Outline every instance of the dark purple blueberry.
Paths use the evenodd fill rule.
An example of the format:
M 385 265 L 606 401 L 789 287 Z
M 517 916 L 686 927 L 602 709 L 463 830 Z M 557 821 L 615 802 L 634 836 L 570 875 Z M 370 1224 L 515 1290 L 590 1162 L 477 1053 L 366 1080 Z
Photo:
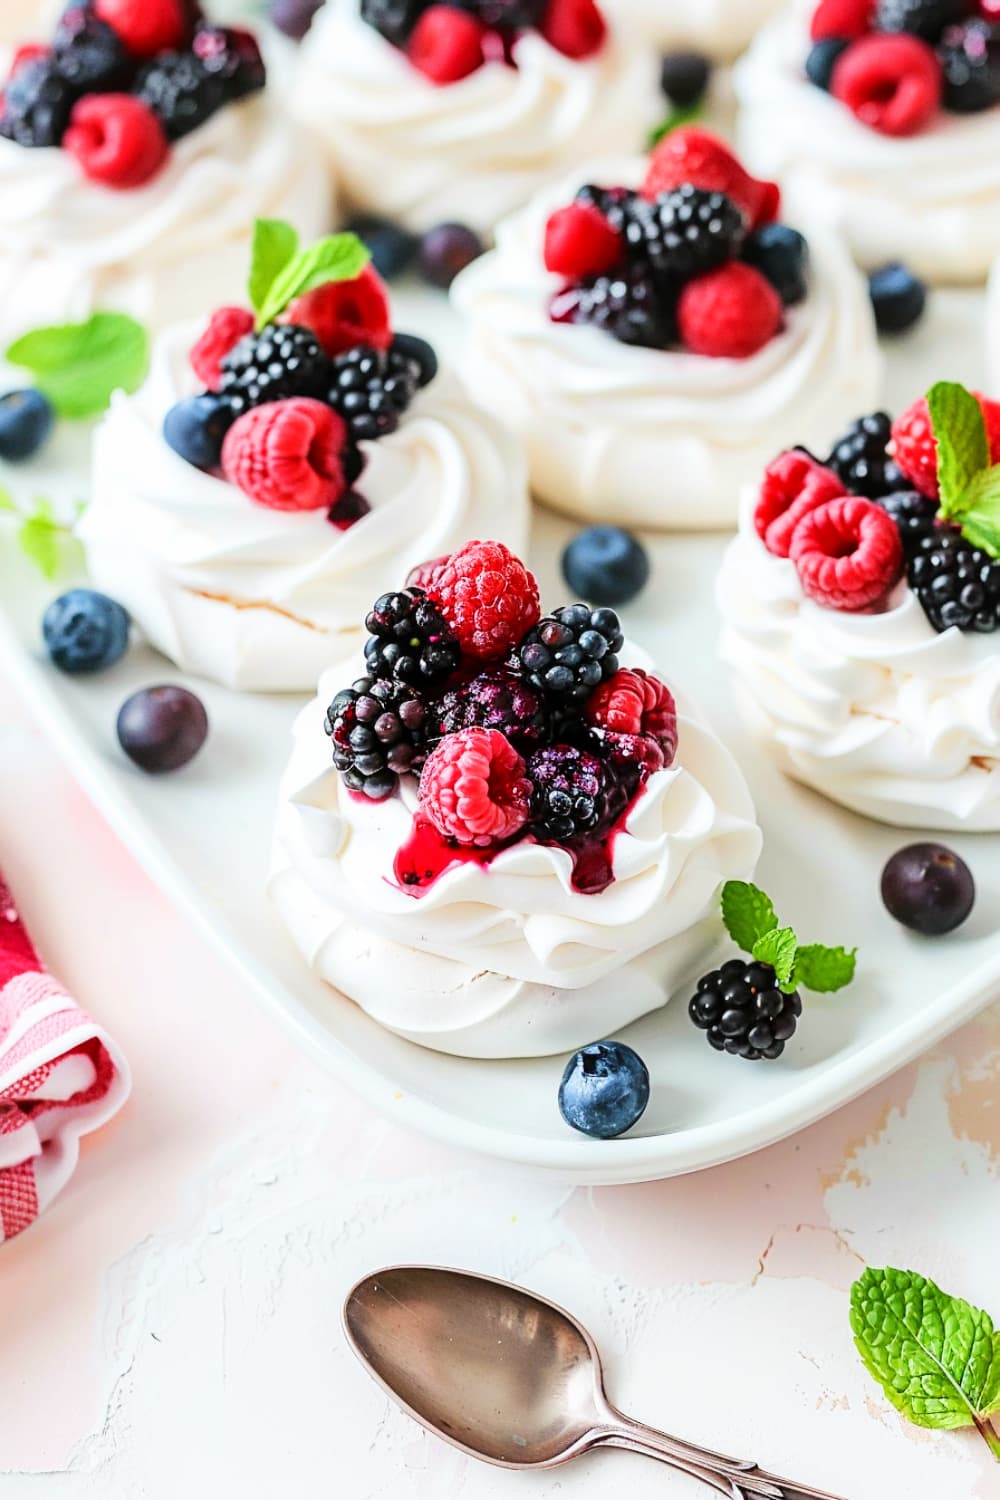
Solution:
M 125 754 L 143 771 L 156 774 L 178 770 L 188 764 L 197 754 L 205 742 L 209 727 L 208 716 L 200 698 L 178 685 L 163 685 L 140 690 L 127 699 L 120 709 L 117 722 L 118 740 Z
M 483 253 L 484 247 L 482 240 L 474 230 L 459 223 L 444 223 L 433 228 L 424 235 L 419 249 L 419 264 L 422 275 L 430 284 L 445 289 L 449 288 L 456 276 Z
M 322 5 L 323 0 L 269 0 L 268 13 L 272 24 L 285 35 L 296 41 L 301 41 L 310 29 L 314 18 Z
M 927 842 L 906 846 L 891 857 L 884 868 L 881 881 L 882 899 L 890 914 L 904 926 L 927 936 L 941 935 L 956 929 L 969 916 L 975 901 L 975 884 L 970 869 L 959 856 L 945 846 Z

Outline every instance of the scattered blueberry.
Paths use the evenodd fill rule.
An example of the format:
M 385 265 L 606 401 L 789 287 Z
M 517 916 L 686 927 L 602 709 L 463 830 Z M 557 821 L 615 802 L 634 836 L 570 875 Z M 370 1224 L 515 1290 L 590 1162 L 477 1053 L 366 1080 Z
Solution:
M 577 596 L 599 606 L 614 606 L 626 604 L 643 589 L 649 578 L 650 566 L 646 549 L 636 536 L 625 529 L 610 525 L 595 525 L 582 530 L 568 545 L 562 555 L 562 570 L 565 581 Z
M 181 400 L 168 411 L 163 423 L 163 433 L 166 443 L 185 461 L 200 469 L 209 470 L 219 467 L 223 441 L 234 416 L 232 405 L 222 397 L 213 393 L 206 393 Z
M 816 42 L 809 52 L 805 66 L 806 75 L 811 83 L 825 91 L 830 91 L 834 66 L 849 44 L 849 40 L 832 36 Z
M 878 331 L 886 333 L 902 333 L 914 326 L 921 318 L 926 307 L 927 290 L 925 284 L 900 262 L 892 262 L 872 271 L 869 276 L 869 290 Z
M 559 1110 L 568 1125 L 584 1134 L 601 1139 L 609 1139 L 620 1135 L 637 1123 L 648 1105 L 650 1089 L 648 1069 L 641 1059 L 632 1049 L 620 1042 L 602 1041 L 587 1046 L 573 1056 L 567 1065 L 559 1089 Z
M 890 914 L 905 926 L 925 935 L 940 935 L 954 930 L 967 918 L 975 903 L 975 884 L 970 870 L 961 858 L 945 846 L 934 843 L 916 843 L 900 850 L 889 859 L 883 871 L 881 883 L 882 899 Z
M 419 262 L 421 272 L 428 283 L 446 290 L 457 275 L 483 253 L 484 247 L 481 239 L 472 228 L 456 223 L 444 223 L 433 228 L 424 235 L 420 245 Z
M 50 435 L 55 419 L 54 409 L 46 397 L 33 388 L 8 392 L 0 397 L 0 458 L 12 462 L 27 460 L 41 448 Z
M 420 244 L 419 237 L 386 219 L 375 215 L 358 215 L 346 225 L 346 229 L 356 234 L 369 249 L 375 269 L 385 280 L 391 280 L 402 274 L 414 261 Z
M 438 358 L 432 345 L 424 339 L 414 334 L 398 333 L 393 337 L 392 350 L 411 359 L 419 366 L 420 372 L 418 383 L 420 387 L 425 387 L 434 379 L 438 371 Z
M 808 289 L 807 277 L 809 254 L 807 241 L 795 228 L 779 223 L 770 223 L 756 230 L 745 242 L 742 253 L 743 259 L 758 269 L 778 292 L 785 306 L 792 306 L 804 300 Z
M 209 728 L 207 713 L 199 698 L 184 688 L 171 684 L 141 690 L 127 699 L 120 709 L 117 722 L 117 733 L 122 749 L 139 768 L 151 774 L 177 770 L 189 763 L 204 744 Z
M 54 664 L 69 675 L 96 672 L 110 667 L 124 655 L 129 643 L 130 619 L 125 609 L 106 595 L 83 587 L 66 592 L 50 604 L 43 617 L 42 628 L 44 642 Z
M 271 0 L 268 8 L 270 21 L 280 31 L 294 40 L 301 41 L 309 30 L 316 14 L 321 7 L 323 0 Z
M 680 108 L 689 108 L 698 104 L 706 94 L 711 79 L 712 63 L 708 57 L 696 51 L 675 51 L 663 55 L 661 62 L 660 81 L 662 92 L 672 104 Z

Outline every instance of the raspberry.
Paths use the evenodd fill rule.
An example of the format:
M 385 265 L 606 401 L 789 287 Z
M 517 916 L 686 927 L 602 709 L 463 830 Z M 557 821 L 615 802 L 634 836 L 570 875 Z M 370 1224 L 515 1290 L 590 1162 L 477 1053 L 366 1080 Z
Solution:
M 575 202 L 551 214 L 546 225 L 544 243 L 544 262 L 547 270 L 574 280 L 597 275 L 611 270 L 623 256 L 625 247 L 622 237 L 595 205 L 582 202 Z
M 506 655 L 540 619 L 539 591 L 534 576 L 503 543 L 492 541 L 471 541 L 450 556 L 435 573 L 428 587 L 429 596 L 433 599 L 467 655 L 480 660 L 494 660 Z
M 794 532 L 800 520 L 813 509 L 845 494 L 845 488 L 838 476 L 802 450 L 794 449 L 781 454 L 767 466 L 754 512 L 754 525 L 767 550 L 777 557 L 787 557 Z
M 921 493 L 933 499 L 939 499 L 937 464 L 937 445 L 932 431 L 926 398 L 921 397 L 892 424 L 890 451 L 902 471 Z M 975 392 L 986 426 L 991 464 L 1000 463 L 1000 402 L 992 401 Z
M 870 30 L 875 0 L 820 0 L 813 14 L 810 25 L 810 35 L 813 42 L 834 38 L 852 39 L 862 36 Z
M 681 342 L 694 353 L 715 357 L 746 358 L 758 353 L 780 330 L 783 320 L 783 305 L 777 292 L 761 273 L 749 265 L 735 261 L 694 278 L 683 288 L 678 302 L 677 317 Z
M 302 511 L 330 507 L 346 488 L 341 460 L 347 432 L 342 419 L 324 403 L 306 398 L 293 398 L 252 408 L 239 417 L 226 435 L 222 450 L 222 466 L 226 478 L 259 504 L 281 511 Z
M 661 194 L 688 183 L 705 190 L 723 193 L 743 211 L 751 230 L 777 218 L 780 205 L 780 192 L 776 184 L 757 180 L 750 176 L 726 145 L 711 133 L 695 126 L 685 126 L 670 131 L 652 152 L 641 192 L 644 197 L 654 199 Z
M 661 766 L 669 766 L 675 758 L 678 740 L 676 703 L 670 690 L 655 677 L 640 669 L 620 668 L 614 676 L 599 686 L 586 704 L 586 718 L 591 725 L 617 736 L 623 735 L 648 738 L 658 747 Z
M 148 57 L 162 51 L 182 49 L 190 40 L 192 29 L 189 8 L 185 0 L 94 0 L 93 10 L 97 18 L 110 25 L 134 57 Z
M 388 348 L 392 340 L 388 294 L 385 285 L 372 266 L 368 265 L 358 277 L 348 281 L 328 282 L 296 299 L 287 308 L 280 321 L 301 325 L 311 329 L 324 351 L 332 358 L 357 345 L 364 344 L 380 350 Z
M 189 357 L 194 372 L 210 391 L 219 391 L 223 377 L 222 361 L 241 340 L 253 331 L 255 324 L 251 311 L 240 307 L 228 306 L 216 310 L 212 315 L 208 326 L 192 348 Z
M 596 53 L 604 43 L 607 29 L 604 19 L 594 0 L 547 0 L 539 22 L 539 30 L 552 47 L 567 56 L 579 60 Z
M 861 123 L 883 134 L 902 136 L 916 133 L 928 122 L 940 106 L 943 82 L 941 67 L 929 45 L 914 36 L 875 34 L 853 41 L 835 64 L 831 84 L 832 94 L 849 107 Z
M 126 94 L 94 94 L 84 96 L 74 107 L 62 143 L 63 148 L 75 157 L 88 178 L 119 190 L 138 188 L 149 181 L 159 170 L 168 156 L 170 147 L 159 120 L 144 103 Z
M 407 56 L 414 67 L 436 84 L 444 85 L 456 82 L 476 71 L 484 61 L 483 43 L 487 30 L 480 21 L 467 12 L 448 5 L 431 5 L 417 21 L 406 47 Z
M 419 802 L 422 813 L 440 833 L 463 846 L 489 847 L 517 835 L 528 821 L 531 792 L 524 761 L 502 733 L 494 729 L 470 728 L 444 738 L 427 759 L 420 779 Z
M 825 607 L 851 612 L 864 611 L 887 595 L 902 573 L 904 555 L 899 530 L 890 516 L 878 505 L 861 497 L 850 496 L 836 499 L 809 512 L 797 525 L 790 548 L 804 594 Z
M 427 591 L 435 574 L 450 558 L 450 554 L 446 554 L 417 564 L 409 571 L 405 581 L 406 587 Z

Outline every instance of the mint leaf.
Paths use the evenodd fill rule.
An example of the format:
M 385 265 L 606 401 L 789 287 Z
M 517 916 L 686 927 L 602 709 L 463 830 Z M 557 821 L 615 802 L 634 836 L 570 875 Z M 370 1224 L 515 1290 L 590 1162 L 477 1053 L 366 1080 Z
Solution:
M 703 101 L 685 106 L 680 106 L 673 108 L 663 121 L 648 135 L 648 149 L 653 149 L 672 131 L 682 126 L 693 122 L 703 117 L 705 110 Z
M 850 983 L 854 978 L 856 967 L 856 950 L 847 950 L 840 946 L 830 947 L 819 944 L 801 946 L 796 955 L 794 977 L 797 986 L 801 985 L 817 993 L 836 991 Z
M 1000 558 L 1000 464 L 980 471 L 972 478 L 963 494 L 958 517 L 963 536 L 975 546 L 982 548 L 990 557 Z
M 771 899 L 753 883 L 730 880 L 723 886 L 721 898 L 723 920 L 729 934 L 740 948 L 750 953 L 760 937 L 778 926 L 778 920 Z
M 266 302 L 268 293 L 276 279 L 297 253 L 299 245 L 298 235 L 294 228 L 283 220 L 269 219 L 259 219 L 255 222 L 251 254 L 251 266 L 248 283 L 248 291 L 254 312 L 259 312 Z
M 16 539 L 21 550 L 47 580 L 54 580 L 70 561 L 75 561 L 73 554 L 81 550 L 74 538 L 72 526 L 61 522 L 57 519 L 49 502 L 44 499 L 38 499 L 32 512 L 22 517 L 16 531 Z M 13 504 L 1 507 L 20 514 Z
M 868 1268 L 852 1286 L 850 1320 L 860 1357 L 893 1406 L 916 1425 L 941 1430 L 977 1426 L 996 1456 L 1000 1456 L 1000 1438 L 986 1429 L 988 1416 L 1000 1407 L 1000 1339 L 987 1313 L 943 1292 L 933 1282 L 912 1271 Z
M 938 382 L 928 392 L 927 401 L 938 454 L 938 473 L 942 515 L 947 518 L 957 518 L 964 512 L 966 491 L 976 475 L 990 465 L 989 448 L 983 413 L 976 398 L 961 384 L 950 382 Z
M 306 249 L 298 251 L 276 276 L 257 312 L 258 330 L 273 321 L 296 298 L 330 281 L 354 280 L 361 272 L 370 259 L 370 251 L 354 233 L 343 233 L 325 237 Z
M 148 338 L 143 326 L 124 314 L 99 312 L 83 323 L 52 326 L 34 330 L 15 341 L 6 351 L 7 361 L 32 371 L 36 387 L 50 400 L 61 417 L 78 420 L 96 415 L 106 409 L 113 391 L 120 388 L 130 393 L 137 389 L 145 375 L 148 359 Z
M 780 988 L 787 990 L 795 989 L 792 980 L 797 952 L 797 939 L 793 929 L 787 927 L 771 929 L 756 940 L 751 951 L 754 959 L 773 966 Z
M 17 514 L 17 507 L 13 498 L 7 490 L 0 486 L 0 512 L 13 513 Z

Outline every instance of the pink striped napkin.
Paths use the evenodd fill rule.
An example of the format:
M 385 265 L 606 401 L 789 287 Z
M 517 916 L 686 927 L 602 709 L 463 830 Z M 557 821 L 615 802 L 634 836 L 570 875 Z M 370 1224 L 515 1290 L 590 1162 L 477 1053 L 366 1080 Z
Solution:
M 123 1104 L 131 1087 L 127 1064 L 113 1040 L 95 1024 L 43 969 L 9 892 L 0 876 L 0 1243 L 23 1231 L 49 1205 L 71 1177 L 78 1161 L 80 1137 L 104 1124 Z

